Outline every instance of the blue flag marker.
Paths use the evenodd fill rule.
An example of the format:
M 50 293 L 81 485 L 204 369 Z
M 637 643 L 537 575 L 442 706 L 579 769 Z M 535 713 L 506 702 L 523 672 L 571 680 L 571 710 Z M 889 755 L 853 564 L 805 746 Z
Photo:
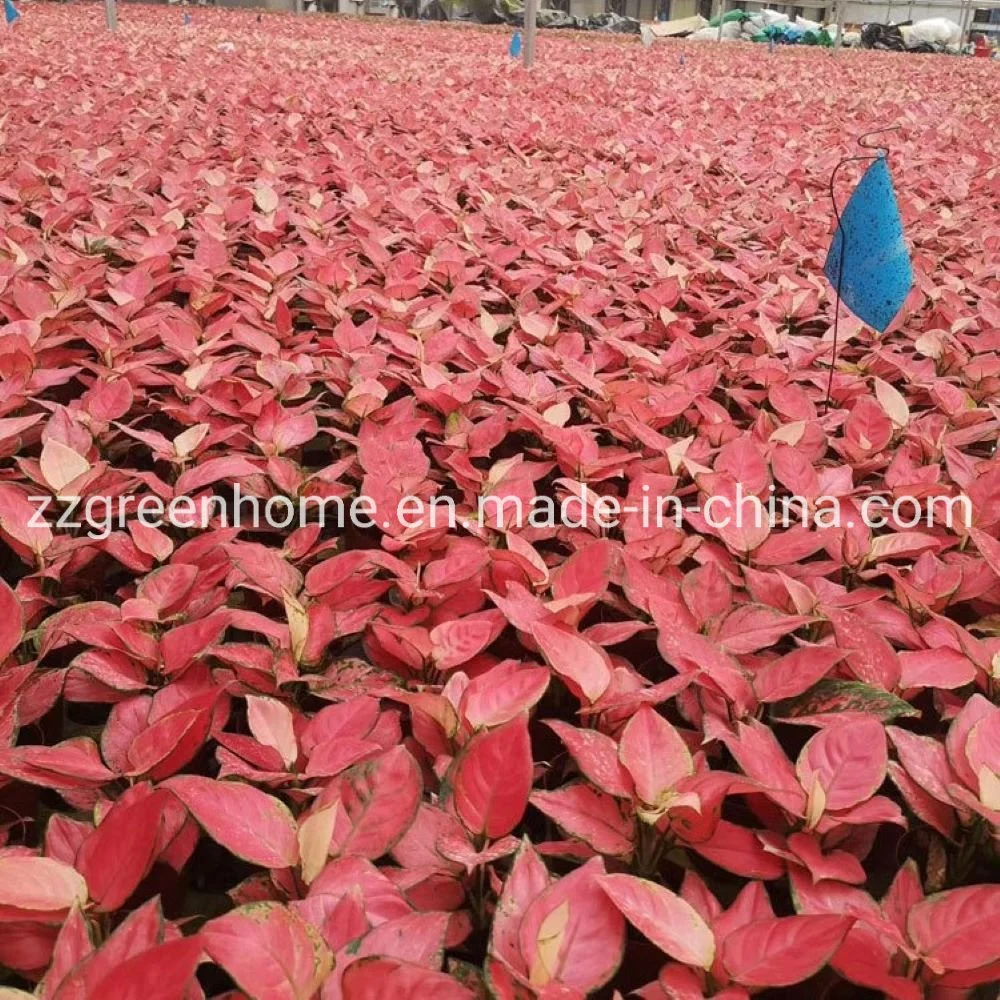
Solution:
M 866 171 L 840 216 L 840 222 L 829 250 L 824 273 L 852 313 L 879 332 L 884 332 L 904 303 L 913 285 L 911 259 L 904 240 L 902 222 L 884 153 L 877 157 Z
M 12 0 L 4 0 L 4 8 L 5 20 L 8 25 L 14 24 L 19 19 L 21 15 L 12 2 Z
M 184 13 L 182 21 L 183 25 L 187 26 L 192 23 L 192 19 L 190 13 Z
M 515 31 L 511 39 L 509 50 L 509 55 L 513 58 L 520 58 L 522 49 L 522 40 L 520 31 Z

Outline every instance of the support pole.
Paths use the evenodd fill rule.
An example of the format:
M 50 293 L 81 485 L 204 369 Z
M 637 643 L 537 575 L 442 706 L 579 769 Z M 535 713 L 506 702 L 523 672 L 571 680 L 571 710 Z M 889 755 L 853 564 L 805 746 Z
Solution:
M 965 0 L 961 21 L 960 52 L 964 52 L 965 47 L 968 43 L 968 41 L 974 16 L 971 4 L 971 0 Z
M 530 70 L 534 65 L 536 49 L 537 23 L 538 0 L 525 0 L 524 13 L 524 67 Z
M 834 42 L 834 53 L 838 52 L 841 48 L 843 43 L 843 37 L 846 12 L 846 0 L 837 0 L 836 9 L 836 36 Z
M 717 0 L 717 15 L 719 19 L 717 38 L 718 43 L 722 41 L 723 33 L 723 16 L 725 12 L 725 6 L 726 8 L 725 0 Z
M 117 31 L 117 17 L 116 0 L 105 0 L 105 4 L 106 20 L 107 26 L 110 31 Z

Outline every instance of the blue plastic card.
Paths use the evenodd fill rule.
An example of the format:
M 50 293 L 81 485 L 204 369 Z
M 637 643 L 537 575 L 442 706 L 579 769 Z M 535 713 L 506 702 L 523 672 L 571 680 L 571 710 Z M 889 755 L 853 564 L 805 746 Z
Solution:
M 910 256 L 904 240 L 903 227 L 885 156 L 879 156 L 868 168 L 841 214 L 840 223 L 830 247 L 824 270 L 826 276 L 835 289 L 839 287 L 842 301 L 860 319 L 882 333 L 902 307 L 913 285 L 913 276 Z

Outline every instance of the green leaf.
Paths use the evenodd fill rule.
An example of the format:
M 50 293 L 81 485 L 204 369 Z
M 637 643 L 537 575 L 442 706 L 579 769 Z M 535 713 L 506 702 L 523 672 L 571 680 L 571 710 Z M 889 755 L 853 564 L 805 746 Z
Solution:
M 781 701 L 772 706 L 772 715 L 776 718 L 794 719 L 798 717 L 845 712 L 863 713 L 874 716 L 883 722 L 902 717 L 919 717 L 920 712 L 907 702 L 890 693 L 862 682 L 824 679 L 799 696 Z

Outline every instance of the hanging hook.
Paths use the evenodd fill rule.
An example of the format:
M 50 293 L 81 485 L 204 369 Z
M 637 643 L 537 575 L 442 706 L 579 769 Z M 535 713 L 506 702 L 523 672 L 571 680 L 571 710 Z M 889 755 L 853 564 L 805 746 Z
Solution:
M 900 125 L 885 127 L 867 132 L 858 137 L 857 142 L 860 147 L 867 149 L 874 149 L 884 155 L 888 155 L 888 148 L 885 146 L 872 145 L 864 141 L 872 136 L 900 130 Z
M 859 136 L 856 141 L 861 148 L 876 151 L 876 156 L 864 155 L 843 158 L 835 167 L 831 174 L 829 184 L 829 193 L 835 215 L 838 231 L 841 227 L 841 214 L 836 200 L 834 183 L 839 170 L 848 163 L 862 161 L 873 161 L 888 155 L 888 147 L 880 145 L 873 145 L 865 141 L 870 137 L 900 130 L 900 125 L 895 125 L 872 130 Z M 844 260 L 846 248 L 846 234 L 843 233 L 841 242 L 835 310 L 833 339 L 829 378 L 824 403 L 824 413 L 828 410 L 831 398 L 837 357 L 839 325 L 839 316 Z

